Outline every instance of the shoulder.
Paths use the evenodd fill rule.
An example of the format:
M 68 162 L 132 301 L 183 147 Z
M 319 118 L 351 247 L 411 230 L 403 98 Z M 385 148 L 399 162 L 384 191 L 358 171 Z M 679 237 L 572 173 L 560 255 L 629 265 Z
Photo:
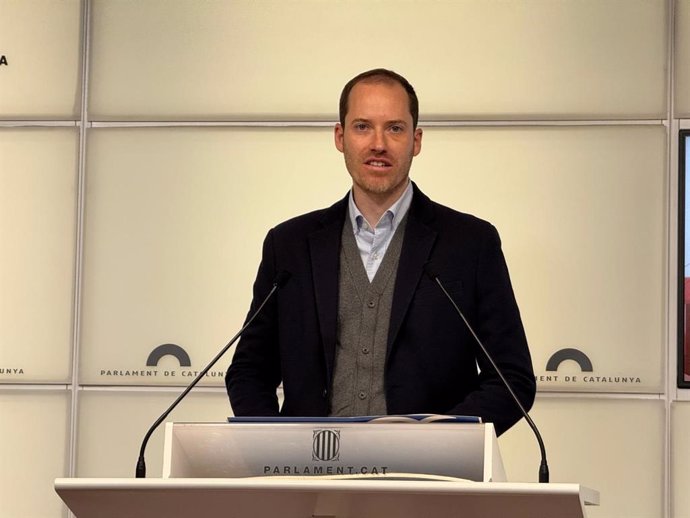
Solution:
M 280 233 L 288 233 L 309 231 L 316 230 L 328 224 L 328 222 L 341 216 L 343 219 L 345 215 L 345 210 L 338 210 L 339 202 L 330 207 L 309 212 L 294 217 L 280 223 L 273 228 L 273 231 Z
M 494 225 L 487 221 L 471 214 L 459 211 L 436 202 L 427 197 L 424 193 L 416 189 L 411 214 L 425 224 L 443 236 L 472 237 L 472 238 L 497 236 L 498 233 Z
M 490 222 L 468 213 L 461 212 L 437 203 L 433 202 L 436 215 L 436 224 L 441 229 L 453 232 L 463 231 L 475 235 L 490 236 L 498 233 L 494 225 Z
M 270 230 L 272 234 L 283 236 L 293 236 L 306 235 L 324 228 L 339 222 L 342 226 L 346 213 L 346 204 L 343 199 L 326 208 L 316 210 L 300 215 L 294 217 L 280 223 Z

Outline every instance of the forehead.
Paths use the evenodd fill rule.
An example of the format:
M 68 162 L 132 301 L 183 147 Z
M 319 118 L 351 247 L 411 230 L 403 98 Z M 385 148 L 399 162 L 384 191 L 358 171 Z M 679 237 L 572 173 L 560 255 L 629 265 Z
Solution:
M 347 119 L 383 117 L 396 120 L 412 120 L 409 105 L 409 97 L 403 86 L 393 81 L 362 81 L 354 86 L 349 94 Z

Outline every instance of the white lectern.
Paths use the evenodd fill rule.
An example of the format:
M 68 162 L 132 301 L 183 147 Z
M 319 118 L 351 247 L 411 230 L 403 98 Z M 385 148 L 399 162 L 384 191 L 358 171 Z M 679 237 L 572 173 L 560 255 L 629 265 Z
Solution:
M 394 422 L 379 420 L 363 423 L 335 418 L 327 421 L 307 422 L 282 422 L 204 423 L 166 423 L 163 469 L 163 478 L 231 478 L 261 476 L 287 476 L 298 477 L 320 475 L 389 479 L 401 473 L 406 477 L 428 475 L 459 478 L 476 481 L 506 481 L 493 424 L 435 422 L 423 423 L 414 421 Z
M 56 479 L 55 489 L 77 518 L 115 518 L 200 517 L 209 516 L 265 518 L 412 518 L 434 516 L 449 518 L 531 518 L 535 517 L 586 518 L 585 505 L 598 505 L 598 492 L 576 484 L 507 483 L 505 479 L 492 424 L 261 424 L 167 424 L 163 479 Z

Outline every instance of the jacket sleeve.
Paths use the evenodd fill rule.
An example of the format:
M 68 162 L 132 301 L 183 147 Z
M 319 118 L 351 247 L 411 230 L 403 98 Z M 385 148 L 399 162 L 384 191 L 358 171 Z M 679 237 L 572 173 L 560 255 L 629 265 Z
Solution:
M 279 414 L 279 406 L 276 390 L 281 381 L 278 328 L 277 297 L 273 296 L 254 321 L 246 330 L 240 340 L 225 378 L 226 387 L 234 414 L 238 416 L 274 416 Z M 253 298 L 247 318 L 256 311 L 271 289 L 276 276 L 276 272 L 272 229 L 264 240 L 262 258 L 253 288 Z
M 522 322 L 511 284 L 498 233 L 493 226 L 481 246 L 476 269 L 476 287 L 473 298 L 474 310 L 467 317 L 478 336 L 509 383 L 525 410 L 530 410 L 535 397 L 536 387 L 531 359 Z M 476 357 L 479 370 L 479 380 L 478 389 L 470 393 L 449 412 L 458 415 L 478 415 L 486 422 L 493 422 L 498 435 L 503 433 L 522 417 L 522 413 L 495 370 L 480 347 L 476 346 Z

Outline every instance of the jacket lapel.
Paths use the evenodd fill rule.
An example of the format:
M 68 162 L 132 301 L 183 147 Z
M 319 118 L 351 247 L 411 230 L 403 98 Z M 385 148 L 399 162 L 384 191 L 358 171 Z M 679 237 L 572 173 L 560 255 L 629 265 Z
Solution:
M 388 338 L 387 359 L 391 353 L 397 336 L 420 279 L 423 274 L 424 265 L 429 259 L 436 237 L 438 233 L 427 225 L 433 217 L 433 204 L 413 183 L 414 191 L 413 200 L 411 205 L 399 262 L 392 305 Z

